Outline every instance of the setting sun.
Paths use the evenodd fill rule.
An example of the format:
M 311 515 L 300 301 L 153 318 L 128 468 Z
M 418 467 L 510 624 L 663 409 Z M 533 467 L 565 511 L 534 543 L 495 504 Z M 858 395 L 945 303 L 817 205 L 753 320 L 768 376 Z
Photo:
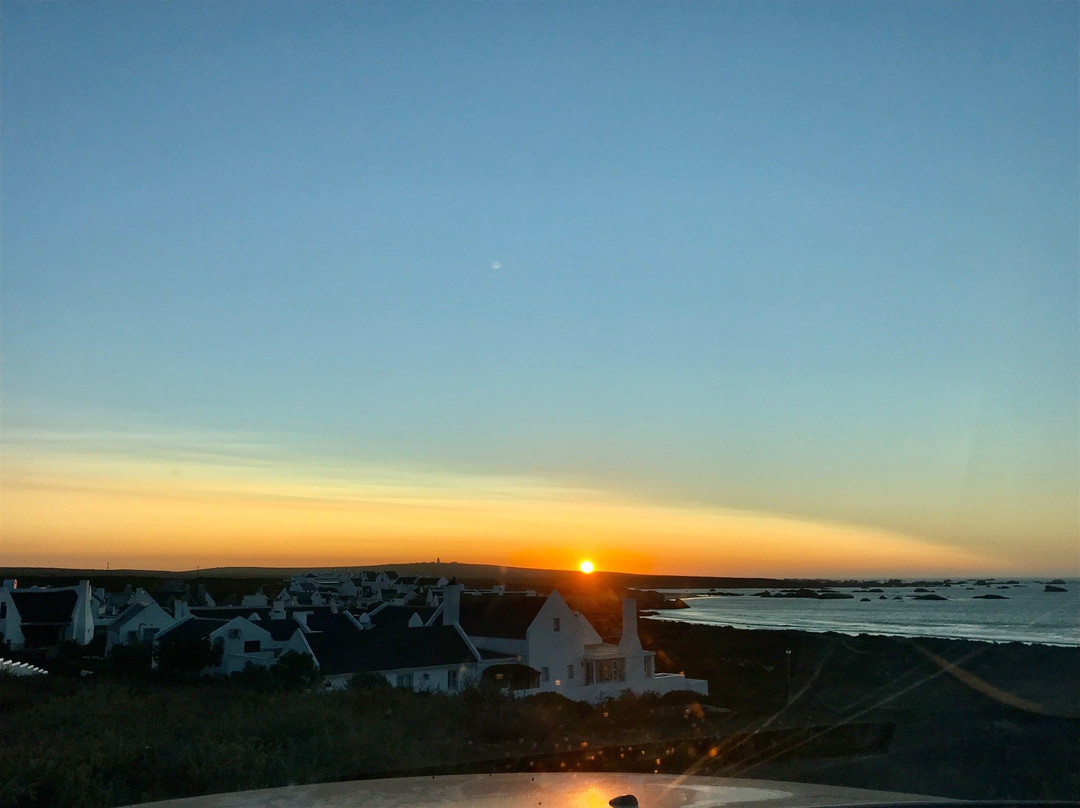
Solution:
M 594 566 L 592 562 L 587 560 L 581 562 L 580 567 L 581 572 L 588 574 L 592 573 L 594 570 Z

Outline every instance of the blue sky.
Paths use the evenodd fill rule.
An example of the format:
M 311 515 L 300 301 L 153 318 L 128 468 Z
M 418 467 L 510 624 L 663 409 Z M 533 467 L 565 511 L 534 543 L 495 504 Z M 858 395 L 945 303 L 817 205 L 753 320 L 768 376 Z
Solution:
M 116 433 L 169 430 L 250 436 L 288 452 L 299 469 L 316 457 L 364 467 L 437 469 L 440 474 L 530 476 L 647 502 L 734 509 L 879 528 L 987 554 L 1004 568 L 1037 558 L 1056 571 L 1077 566 L 1078 348 L 1078 7 L 1072 3 L 47 3 L 5 2 L 2 9 L 2 405 L 7 456 L 36 453 L 34 436 L 99 432 L 102 452 Z

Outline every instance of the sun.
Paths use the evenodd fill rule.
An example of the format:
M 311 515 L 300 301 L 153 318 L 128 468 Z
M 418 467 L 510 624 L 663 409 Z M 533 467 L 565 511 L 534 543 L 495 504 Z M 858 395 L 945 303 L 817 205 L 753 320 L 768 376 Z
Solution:
M 581 572 L 587 574 L 591 574 L 594 570 L 594 563 L 588 560 L 585 560 L 580 563 L 580 568 Z

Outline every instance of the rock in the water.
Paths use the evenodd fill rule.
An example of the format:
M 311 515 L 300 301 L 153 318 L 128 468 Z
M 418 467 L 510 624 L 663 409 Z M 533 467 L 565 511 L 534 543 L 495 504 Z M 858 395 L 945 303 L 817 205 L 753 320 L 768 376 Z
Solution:
M 1061 586 L 1053 584 L 1047 584 L 1044 588 L 1044 592 L 1067 592 L 1068 590 Z
M 917 595 L 913 596 L 913 599 L 917 600 L 940 601 L 944 601 L 949 599 L 938 594 L 931 593 L 929 594 L 925 594 Z
M 1009 599 L 1008 596 L 1001 595 L 995 594 L 985 594 L 973 596 L 973 599 L 992 599 L 996 600 Z

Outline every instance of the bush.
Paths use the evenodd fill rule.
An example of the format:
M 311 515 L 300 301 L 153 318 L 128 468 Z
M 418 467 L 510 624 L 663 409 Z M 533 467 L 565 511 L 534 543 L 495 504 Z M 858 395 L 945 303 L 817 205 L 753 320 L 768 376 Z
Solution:
M 116 644 L 111 647 L 107 660 L 109 669 L 116 674 L 141 676 L 150 673 L 152 665 L 152 655 L 151 648 L 145 643 L 133 643 L 131 644 Z
M 366 672 L 358 672 L 352 676 L 349 682 L 350 689 L 357 690 L 386 689 L 393 687 L 386 677 L 376 673 Z
M 197 676 L 204 668 L 216 666 L 222 662 L 223 646 L 212 644 L 206 638 L 192 638 L 170 639 L 167 635 L 155 648 L 154 654 L 159 670 L 164 674 L 171 674 L 183 677 Z

